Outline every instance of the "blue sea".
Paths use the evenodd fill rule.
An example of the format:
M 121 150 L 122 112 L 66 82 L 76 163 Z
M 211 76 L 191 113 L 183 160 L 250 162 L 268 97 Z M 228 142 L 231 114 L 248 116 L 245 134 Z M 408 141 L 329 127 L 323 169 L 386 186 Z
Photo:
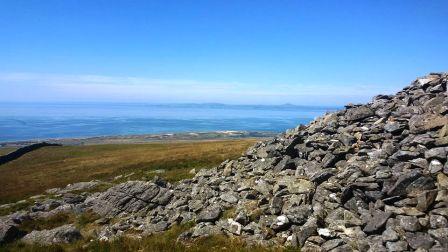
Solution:
M 205 104 L 133 104 L 99 103 L 55 104 L 29 103 L 0 103 L 0 142 L 26 140 L 40 140 L 56 138 L 75 138 L 101 136 L 146 134 L 217 131 L 226 130 L 282 132 L 289 128 L 293 128 L 300 124 L 305 124 L 326 112 L 331 111 L 338 108 L 297 106 L 291 105 L 270 106 L 244 105 Z

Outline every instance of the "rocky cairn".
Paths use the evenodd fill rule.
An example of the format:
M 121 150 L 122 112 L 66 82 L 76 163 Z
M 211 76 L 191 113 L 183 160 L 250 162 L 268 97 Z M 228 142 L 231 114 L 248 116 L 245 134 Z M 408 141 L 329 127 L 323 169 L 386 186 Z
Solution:
M 102 193 L 95 193 L 74 202 L 61 205 L 65 211 L 93 211 L 106 218 L 120 219 L 114 224 L 104 223 L 97 239 L 106 240 L 125 234 L 127 230 L 140 230 L 144 236 L 163 231 L 176 224 L 191 222 L 197 223 L 191 229 L 180 236 L 179 242 L 212 235 L 224 235 L 240 237 L 250 244 L 299 247 L 304 251 L 448 251 L 448 109 L 447 74 L 433 73 L 418 79 L 395 95 L 379 95 L 366 105 L 347 105 L 344 110 L 327 114 L 305 126 L 300 126 L 274 138 L 257 144 L 248 150 L 246 154 L 236 160 L 226 161 L 216 168 L 200 170 L 193 178 L 173 184 L 157 179 L 153 181 L 130 181 L 115 186 Z M 18 213 L 5 217 L 0 230 L 9 239 L 15 233 Z M 28 242 L 37 236 L 46 242 L 50 240 L 43 234 L 30 233 L 23 238 Z M 78 237 L 78 233 L 70 226 L 66 226 L 61 230 L 68 230 L 72 237 Z M 61 241 L 72 240 L 61 234 L 60 229 L 44 233 L 58 233 Z

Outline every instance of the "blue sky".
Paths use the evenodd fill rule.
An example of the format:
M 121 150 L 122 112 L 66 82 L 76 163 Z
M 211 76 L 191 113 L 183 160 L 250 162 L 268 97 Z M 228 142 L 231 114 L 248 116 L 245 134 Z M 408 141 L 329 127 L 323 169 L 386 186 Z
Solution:
M 162 103 L 167 102 L 215 102 L 235 104 L 278 104 L 289 103 L 303 105 L 341 105 L 350 102 L 366 102 L 374 94 L 396 92 L 418 76 L 433 71 L 448 71 L 448 1 L 375 0 L 369 1 L 211 1 L 115 1 L 0 0 L 0 101 L 77 102 L 93 101 Z

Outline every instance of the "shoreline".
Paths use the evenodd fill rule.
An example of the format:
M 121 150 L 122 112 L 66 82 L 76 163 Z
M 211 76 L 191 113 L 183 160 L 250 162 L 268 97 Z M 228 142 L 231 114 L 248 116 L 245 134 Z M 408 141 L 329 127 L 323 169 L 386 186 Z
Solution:
M 57 138 L 33 140 L 5 141 L 0 143 L 0 148 L 18 148 L 37 143 L 45 142 L 70 146 L 92 145 L 107 144 L 138 144 L 160 142 L 192 141 L 220 140 L 231 139 L 256 138 L 267 138 L 275 136 L 279 134 L 278 132 L 260 131 L 237 131 L 229 130 L 227 131 L 192 132 L 166 133 L 158 134 L 121 135 L 101 136 L 90 137 L 68 138 Z

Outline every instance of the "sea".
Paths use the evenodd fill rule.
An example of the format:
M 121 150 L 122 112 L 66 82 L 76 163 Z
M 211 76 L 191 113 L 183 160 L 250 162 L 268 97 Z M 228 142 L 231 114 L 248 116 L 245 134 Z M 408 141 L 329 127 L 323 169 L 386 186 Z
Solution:
M 230 130 L 246 131 L 282 132 L 287 129 L 295 127 L 300 124 L 305 124 L 319 116 L 339 108 L 335 107 L 321 107 L 299 106 L 287 104 L 283 105 L 232 105 L 208 103 L 204 104 L 186 104 L 100 103 L 0 103 L 0 142 L 6 142 L 28 140 L 38 140 L 68 138 L 83 138 L 101 136 L 156 134 L 193 132 L 224 131 Z

